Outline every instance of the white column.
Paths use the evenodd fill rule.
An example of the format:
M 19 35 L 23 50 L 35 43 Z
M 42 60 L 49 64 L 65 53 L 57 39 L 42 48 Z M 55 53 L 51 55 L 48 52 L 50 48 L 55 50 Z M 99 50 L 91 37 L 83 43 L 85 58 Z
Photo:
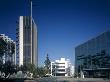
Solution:
M 23 65 L 23 16 L 20 16 L 19 21 L 19 64 L 20 66 Z

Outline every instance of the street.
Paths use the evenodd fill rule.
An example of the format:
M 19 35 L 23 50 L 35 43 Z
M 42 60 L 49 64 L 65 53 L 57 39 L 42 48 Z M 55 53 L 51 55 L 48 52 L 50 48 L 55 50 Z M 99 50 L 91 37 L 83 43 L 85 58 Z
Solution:
M 98 78 L 87 78 L 83 79 L 81 78 L 77 78 L 63 77 L 43 77 L 45 78 L 40 78 L 35 81 L 36 82 L 110 82 L 110 80 L 104 79 L 99 78 L 101 79 Z

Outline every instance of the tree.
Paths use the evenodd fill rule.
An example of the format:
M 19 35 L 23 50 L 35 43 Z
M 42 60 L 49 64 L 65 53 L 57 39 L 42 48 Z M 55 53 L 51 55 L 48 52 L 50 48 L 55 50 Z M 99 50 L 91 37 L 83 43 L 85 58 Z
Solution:
M 1 36 L 0 39 L 0 71 L 2 75 L 4 72 L 4 77 L 7 78 L 12 74 L 17 72 L 16 67 L 17 66 L 13 65 L 12 60 L 13 59 L 7 60 L 8 57 L 8 59 L 11 58 L 15 51 L 15 44 L 14 44 L 11 42 L 5 41 Z M 6 58 L 3 58 L 4 57 Z
M 33 76 L 34 78 L 38 77 L 42 77 L 46 75 L 46 71 L 45 71 L 44 67 L 37 67 L 35 70 L 34 74 L 33 72 Z
M 27 65 L 27 69 L 30 73 L 34 73 L 35 69 L 36 69 L 34 64 L 29 64 Z
M 15 52 L 15 43 L 13 42 L 8 42 L 8 47 L 9 51 L 8 49 L 8 54 L 10 58 L 10 61 L 12 61 L 12 58 Z
M 6 53 L 6 47 L 7 45 L 5 40 L 1 37 L 0 38 L 0 71 L 3 72 L 3 57 Z
M 3 62 L 3 57 L 5 53 L 6 55 L 6 48 L 7 44 L 5 40 L 4 39 L 0 37 L 0 61 Z
M 5 41 L 1 36 L 0 39 L 0 61 L 4 62 L 3 61 L 3 56 L 5 56 L 5 61 L 4 59 L 5 62 L 8 61 L 10 59 L 11 62 L 12 60 L 13 55 L 15 52 L 15 43 L 10 41 Z M 8 59 L 8 60 L 7 60 L 7 59 Z
M 11 63 L 13 62 L 8 61 L 4 63 L 2 67 L 2 71 L 1 72 L 5 74 L 4 76 L 5 78 L 9 78 L 10 76 L 11 75 L 15 73 L 17 73 L 16 66 Z
M 29 64 L 25 64 L 20 67 L 20 69 L 23 73 L 28 75 L 29 74 L 31 73 L 33 78 L 36 78 L 45 76 L 47 72 L 46 71 L 44 68 L 45 67 L 38 67 L 36 68 L 34 64 L 27 63 Z
M 45 63 L 45 68 L 46 72 L 50 74 L 50 70 L 51 64 L 48 54 L 47 53 L 46 59 L 44 63 Z

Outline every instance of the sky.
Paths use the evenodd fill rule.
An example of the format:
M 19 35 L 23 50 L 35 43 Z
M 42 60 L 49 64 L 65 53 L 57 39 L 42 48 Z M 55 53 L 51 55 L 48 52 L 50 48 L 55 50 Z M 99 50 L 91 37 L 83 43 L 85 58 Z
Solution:
M 75 56 L 75 47 L 97 36 L 106 31 L 110 30 L 110 1 L 108 0 L 33 0 L 33 20 L 34 18 L 36 25 L 37 23 L 38 35 L 38 48 L 39 60 L 39 64 L 40 66 L 44 65 L 44 61 L 46 57 L 47 52 L 48 53 L 50 60 L 53 61 L 62 58 L 70 59 L 71 62 L 74 66 Z M 16 30 L 17 26 L 16 21 L 18 20 L 19 16 L 26 16 L 30 15 L 29 10 L 29 5 L 28 0 L 0 0 L 0 33 L 5 34 L 11 38 L 15 41 L 16 41 Z

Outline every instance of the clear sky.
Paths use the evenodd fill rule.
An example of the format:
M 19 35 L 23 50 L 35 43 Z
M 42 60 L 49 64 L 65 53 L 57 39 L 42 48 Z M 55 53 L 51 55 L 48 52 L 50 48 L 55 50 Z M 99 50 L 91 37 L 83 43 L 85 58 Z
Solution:
M 92 38 L 97 36 L 106 31 L 110 29 L 110 0 L 33 0 L 33 17 L 38 27 L 38 39 L 39 61 L 39 65 L 43 65 L 47 53 L 48 53 L 50 58 L 52 61 L 58 59 L 59 59 L 62 57 L 70 59 L 71 63 L 74 64 L 75 50 L 74 50 L 76 46 Z M 19 16 L 24 15 L 29 15 L 29 7 L 28 0 L 0 0 L 0 33 L 3 33 L 7 35 L 13 39 L 16 40 L 16 28 L 17 26 L 16 21 L 17 21 Z

